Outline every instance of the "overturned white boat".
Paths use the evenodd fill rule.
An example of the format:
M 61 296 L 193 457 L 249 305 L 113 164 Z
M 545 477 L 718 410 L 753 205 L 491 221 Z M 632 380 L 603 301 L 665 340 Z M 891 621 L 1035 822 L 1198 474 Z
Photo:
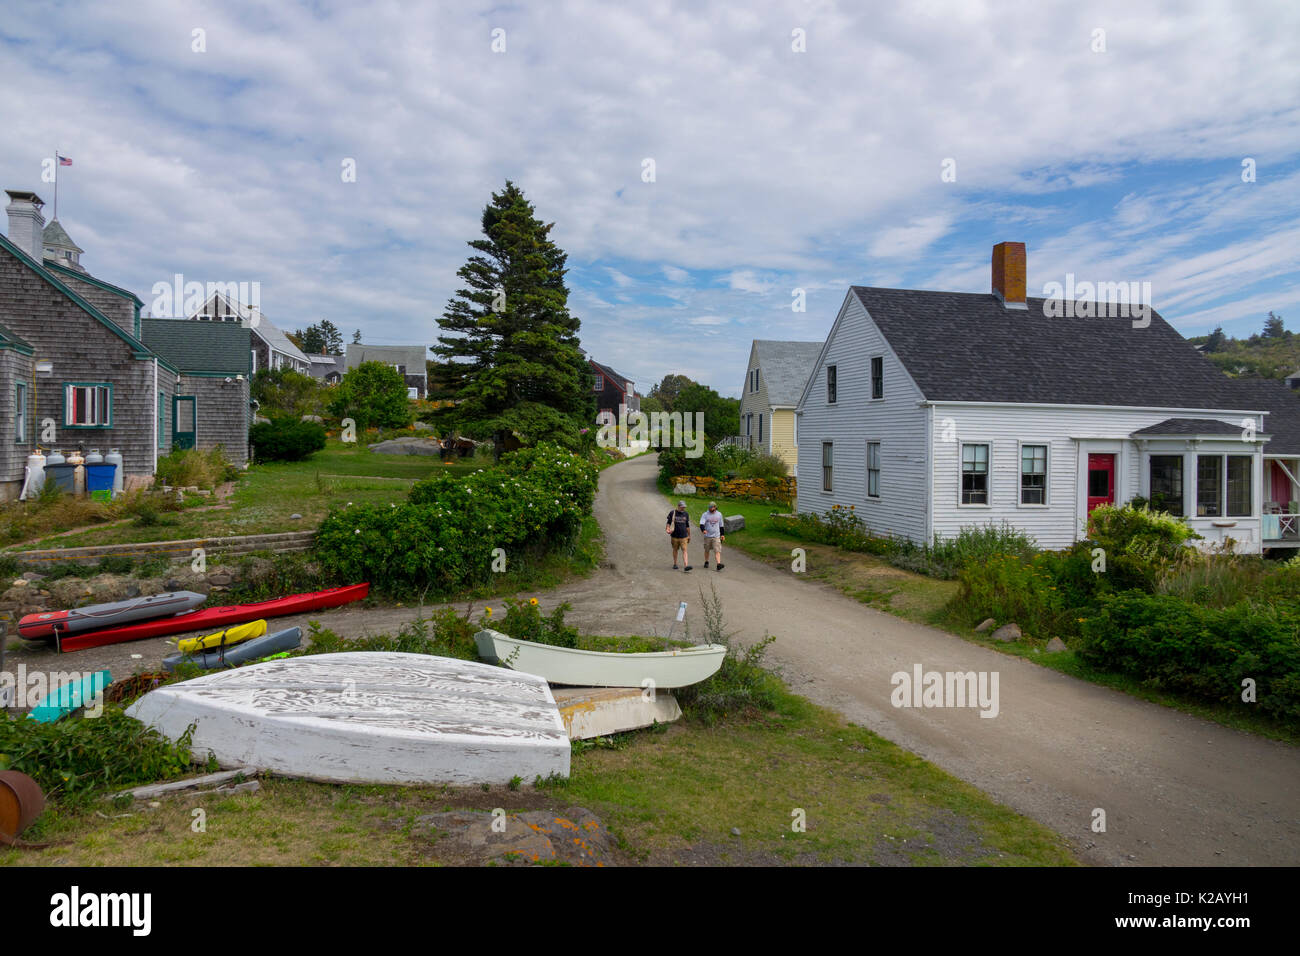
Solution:
M 192 751 L 199 760 L 211 752 L 222 767 L 253 767 L 278 774 L 330 782 L 401 784 L 438 783 L 466 784 L 507 783 L 517 775 L 525 780 L 569 773 L 570 741 L 549 687 L 543 679 L 479 663 L 420 654 L 347 652 L 268 661 L 161 687 L 140 698 L 127 712 L 175 741 L 194 723 Z
M 721 667 L 727 648 L 720 644 L 697 645 L 660 652 L 598 652 L 556 646 L 510 637 L 490 629 L 484 629 L 475 634 L 479 657 L 523 673 L 536 675 L 553 684 L 596 687 L 680 688 L 706 680 Z

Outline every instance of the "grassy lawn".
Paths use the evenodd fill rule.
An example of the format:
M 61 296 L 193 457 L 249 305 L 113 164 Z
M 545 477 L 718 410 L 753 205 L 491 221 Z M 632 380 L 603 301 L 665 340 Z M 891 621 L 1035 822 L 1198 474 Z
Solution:
M 1300 734 L 1246 709 L 1212 704 L 1159 690 L 1128 676 L 1095 669 L 1070 651 L 1047 654 L 1045 646 L 1050 635 L 1029 635 L 1017 642 L 999 642 L 951 619 L 946 608 L 959 589 L 956 581 L 945 581 L 897 568 L 878 557 L 805 541 L 773 522 L 770 513 L 787 511 L 786 506 L 697 496 L 685 499 L 697 530 L 699 514 L 707 510 L 708 500 L 717 500 L 724 513 L 745 515 L 746 529 L 728 536 L 724 547 L 733 547 L 772 566 L 790 570 L 792 548 L 803 548 L 806 553 L 805 577 L 830 583 L 858 601 L 912 621 L 943 629 L 963 639 L 1009 655 L 1020 657 L 1067 675 L 1113 689 L 1230 727 L 1293 744 L 1300 744 Z M 666 496 L 673 506 L 681 496 Z
M 413 482 L 436 473 L 467 473 L 481 466 L 463 461 L 442 464 L 437 457 L 387 455 L 370 452 L 363 443 L 345 444 L 330 438 L 326 448 L 304 462 L 253 464 L 237 483 L 228 507 L 163 513 L 159 523 L 147 526 L 131 521 L 23 545 L 23 549 L 130 543 L 229 535 L 285 532 L 315 528 L 332 507 L 402 501 Z M 296 520 L 289 516 L 296 513 L 303 517 Z
M 415 788 L 329 785 L 269 778 L 258 793 L 164 799 L 158 808 L 97 805 L 51 808 L 25 836 L 28 841 L 57 843 L 46 850 L 0 849 L 0 865 L 420 865 L 439 862 L 435 843 L 411 823 L 417 815 L 455 809 L 556 809 L 582 805 L 598 815 L 616 838 L 621 863 L 957 865 L 1076 865 L 1064 838 L 994 802 L 970 786 L 874 734 L 786 692 L 776 711 L 753 719 L 727 718 L 709 727 L 692 720 L 574 746 L 571 779 L 518 790 L 433 787 Z M 192 832 L 193 808 L 206 811 L 206 832 Z M 795 809 L 806 813 L 806 832 L 792 830 Z

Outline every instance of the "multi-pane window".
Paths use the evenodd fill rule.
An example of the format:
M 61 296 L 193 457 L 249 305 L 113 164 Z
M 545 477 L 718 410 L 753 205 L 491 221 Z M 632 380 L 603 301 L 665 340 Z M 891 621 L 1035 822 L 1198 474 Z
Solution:
M 16 383 L 15 402 L 15 443 L 22 443 L 26 441 L 25 431 L 27 412 L 27 384 L 21 383 Z
M 867 497 L 880 497 L 880 442 L 867 442 Z
M 1184 463 L 1182 455 L 1153 455 L 1150 460 L 1149 500 L 1154 510 L 1167 512 L 1180 518 L 1184 515 L 1183 470 Z
M 168 448 L 165 439 L 165 421 L 164 404 L 165 396 L 160 390 L 157 395 L 157 446 L 159 450 Z
M 758 387 L 759 369 L 753 369 L 750 373 L 750 392 L 758 392 Z
M 883 398 L 883 357 L 873 357 L 871 360 L 871 399 L 879 399 Z
M 761 412 L 758 417 L 758 433 L 757 438 L 760 443 L 763 439 L 763 420 L 764 416 Z
M 1253 513 L 1252 504 L 1252 456 L 1227 456 L 1227 516 L 1249 516 Z
M 1021 481 L 1020 492 L 1022 505 L 1046 505 L 1047 445 L 1021 445 Z
M 598 391 L 602 391 L 604 382 L 603 376 L 596 372 L 593 376 L 593 390 Z
M 107 384 L 66 384 L 64 397 L 65 419 L 64 426 L 89 427 L 106 427 L 111 425 L 111 386 Z
M 823 490 L 827 492 L 832 491 L 833 466 L 833 443 L 829 442 L 822 442 L 822 451 Z
M 1221 456 L 1201 456 L 1197 457 L 1197 517 L 1221 517 L 1223 461 Z
M 989 477 L 989 446 L 985 444 L 962 444 L 961 504 L 988 505 Z
M 832 404 L 836 402 L 837 398 L 837 366 L 827 366 L 827 402 Z

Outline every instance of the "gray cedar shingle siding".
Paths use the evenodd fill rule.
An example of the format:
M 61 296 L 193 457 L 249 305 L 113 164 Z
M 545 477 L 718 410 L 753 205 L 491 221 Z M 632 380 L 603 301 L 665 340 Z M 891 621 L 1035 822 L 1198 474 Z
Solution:
M 87 280 L 72 270 L 61 268 L 51 268 L 56 278 L 90 303 L 129 335 L 135 335 L 135 304 L 127 294 L 108 290 Z
M 92 315 L 53 283 L 61 281 L 13 252 L 6 241 L 0 244 L 0 322 L 34 346 L 35 358 L 53 362 L 53 375 L 37 378 L 30 398 L 37 420 L 29 437 L 29 446 L 39 438 L 39 419 L 54 418 L 56 425 L 56 440 L 44 446 L 66 452 L 77 448 L 79 444 L 104 451 L 117 447 L 124 456 L 124 472 L 129 475 L 153 474 L 154 362 L 148 358 L 135 358 L 133 353 L 143 353 L 143 345 L 114 333 L 104 322 Z M 108 382 L 113 385 L 112 428 L 63 428 L 63 386 L 64 382 Z M 160 367 L 160 385 L 175 381 L 175 373 Z M 22 480 L 21 468 L 0 476 L 5 480 Z
M 223 377 L 201 377 L 182 374 L 179 385 L 179 394 L 196 396 L 197 431 L 196 446 L 203 451 L 220 445 L 227 460 L 239 466 L 246 463 L 248 456 L 248 432 L 247 417 L 249 397 L 249 385 L 247 380 L 226 384 Z M 170 402 L 168 408 L 168 438 L 170 446 L 173 424 Z
M 1134 318 L 1046 317 L 1042 298 L 1028 298 L 1026 310 L 1008 309 L 992 294 L 902 290 L 853 286 L 852 291 L 871 316 L 924 395 L 930 401 L 1067 404 L 1200 409 L 1240 409 L 1227 378 L 1152 309 L 1148 327 L 1134 327 Z
M 0 485 L 0 501 L 15 499 L 20 492 L 26 457 L 29 452 L 30 443 L 17 444 L 15 440 L 16 428 L 15 415 L 16 383 L 30 381 L 32 358 L 14 349 L 0 347 L 0 424 Z M 31 436 L 31 395 L 29 386 L 28 392 L 27 435 Z

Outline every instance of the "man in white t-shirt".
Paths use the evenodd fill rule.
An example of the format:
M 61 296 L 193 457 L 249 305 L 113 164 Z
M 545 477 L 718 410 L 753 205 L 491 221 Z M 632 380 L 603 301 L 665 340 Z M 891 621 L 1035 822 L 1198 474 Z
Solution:
M 724 566 L 722 562 L 722 543 L 725 539 L 723 533 L 723 514 L 717 509 L 716 502 L 710 502 L 708 510 L 701 515 L 700 527 L 704 537 L 704 546 L 705 558 L 704 567 L 708 569 L 710 552 L 716 555 L 716 566 L 718 571 L 722 570 Z

